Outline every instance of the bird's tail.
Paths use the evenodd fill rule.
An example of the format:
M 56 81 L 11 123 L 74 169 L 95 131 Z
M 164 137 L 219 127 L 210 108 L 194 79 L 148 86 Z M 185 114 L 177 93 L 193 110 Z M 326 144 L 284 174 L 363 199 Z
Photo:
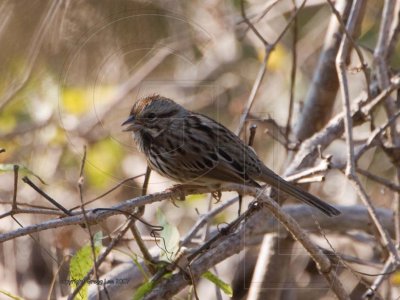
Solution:
M 278 175 L 272 171 L 268 169 L 269 173 L 263 176 L 263 181 L 277 189 L 282 191 L 287 194 L 310 205 L 315 207 L 328 216 L 332 217 L 340 214 L 341 212 L 332 206 L 319 199 L 319 198 L 286 181 Z

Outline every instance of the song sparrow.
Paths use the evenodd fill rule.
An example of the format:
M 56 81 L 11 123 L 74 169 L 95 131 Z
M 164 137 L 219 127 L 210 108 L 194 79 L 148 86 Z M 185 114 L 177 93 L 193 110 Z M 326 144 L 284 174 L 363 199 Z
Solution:
M 121 126 L 127 125 L 124 131 L 133 131 L 135 142 L 140 151 L 145 154 L 150 167 L 162 175 L 180 183 L 207 186 L 217 186 L 224 183 L 237 183 L 260 187 L 257 181 L 263 182 L 317 208 L 328 216 L 334 216 L 340 214 L 338 210 L 309 193 L 286 181 L 264 165 L 251 148 L 241 141 L 239 137 L 217 122 L 201 114 L 189 111 L 172 100 L 158 95 L 154 95 L 139 100 L 133 105 L 129 117 Z

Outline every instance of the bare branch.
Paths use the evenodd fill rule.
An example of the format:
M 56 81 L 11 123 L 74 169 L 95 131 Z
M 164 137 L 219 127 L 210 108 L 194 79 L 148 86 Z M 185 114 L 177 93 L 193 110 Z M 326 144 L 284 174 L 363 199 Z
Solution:
M 336 96 L 339 85 L 336 70 L 334 66 L 335 58 L 339 48 L 342 34 L 340 24 L 335 16 L 332 15 L 329 24 L 324 43 L 312 81 L 311 85 L 308 89 L 308 92 L 304 101 L 304 105 L 295 128 L 295 133 L 298 140 L 302 141 L 309 137 L 322 127 L 328 120 L 331 114 L 332 109 Z M 336 7 L 345 23 L 347 19 L 351 8 L 351 1 L 341 0 L 336 2 Z
M 240 135 L 243 129 L 249 113 L 253 104 L 265 74 L 267 70 L 267 63 L 269 59 L 271 53 L 282 38 L 283 36 L 290 27 L 292 23 L 295 19 L 304 6 L 307 0 L 304 0 L 299 8 L 292 16 L 288 22 L 285 27 L 274 42 L 275 43 L 271 44 L 264 42 L 264 39 L 260 40 L 263 42 L 265 49 L 264 58 L 261 64 L 250 94 L 245 108 L 240 118 L 238 127 L 236 131 L 236 135 Z M 245 0 L 241 0 L 242 3 Z M 249 27 L 252 29 L 254 27 Z
M 386 246 L 389 252 L 399 261 L 400 259 L 398 252 L 389 235 L 382 225 L 372 204 L 372 202 L 359 180 L 356 173 L 356 167 L 354 151 L 353 134 L 353 120 L 351 115 L 349 89 L 345 66 L 345 61 L 349 54 L 350 48 L 350 44 L 347 35 L 343 36 L 336 62 L 337 70 L 342 94 L 343 110 L 345 114 L 344 120 L 347 151 L 347 164 L 345 173 L 357 191 L 361 199 L 368 208 L 373 223 L 381 235 L 384 246 Z M 350 16 L 354 15 L 354 18 L 350 17 L 346 28 L 348 31 L 352 31 L 356 25 L 357 14 L 361 13 L 362 7 L 366 3 L 360 0 L 356 0 L 353 4 Z

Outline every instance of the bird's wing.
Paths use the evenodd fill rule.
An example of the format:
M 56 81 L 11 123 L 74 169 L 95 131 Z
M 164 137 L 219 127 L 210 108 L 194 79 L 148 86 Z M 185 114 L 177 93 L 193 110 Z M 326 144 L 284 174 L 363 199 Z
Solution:
M 256 186 L 260 186 L 248 175 L 253 172 L 248 172 L 248 165 L 253 168 L 257 163 L 253 157 L 248 158 L 250 149 L 235 135 L 222 125 L 200 114 L 192 114 L 185 122 L 180 135 L 177 131 L 168 133 L 170 136 L 165 138 L 182 141 L 177 146 L 174 142 L 175 150 L 171 147 L 165 151 L 165 159 L 177 163 L 176 167 L 180 173 L 188 182 L 199 183 L 219 183 L 226 182 L 246 184 Z M 162 144 L 168 144 L 168 141 Z

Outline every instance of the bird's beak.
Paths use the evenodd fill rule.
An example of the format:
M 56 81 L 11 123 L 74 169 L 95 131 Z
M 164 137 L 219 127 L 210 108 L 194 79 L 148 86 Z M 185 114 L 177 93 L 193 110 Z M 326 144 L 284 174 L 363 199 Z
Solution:
M 140 123 L 136 120 L 134 115 L 130 115 L 127 120 L 126 120 L 120 125 L 123 126 L 130 125 L 122 130 L 124 131 L 136 131 L 140 129 L 142 127 Z

